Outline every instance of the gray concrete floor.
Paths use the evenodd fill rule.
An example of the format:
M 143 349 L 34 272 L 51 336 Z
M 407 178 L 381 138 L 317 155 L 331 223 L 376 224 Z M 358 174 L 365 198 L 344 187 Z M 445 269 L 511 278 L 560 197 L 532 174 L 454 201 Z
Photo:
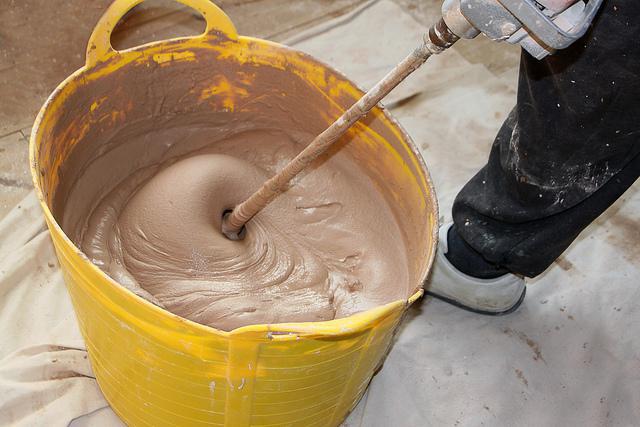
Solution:
M 28 166 L 27 146 L 33 120 L 44 100 L 64 78 L 83 65 L 86 43 L 91 31 L 111 0 L 4 0 L 0 12 L 0 219 L 29 192 L 32 186 Z M 281 41 L 315 25 L 346 13 L 361 5 L 366 0 L 213 0 L 230 16 L 240 34 Z M 201 18 L 187 8 L 169 0 L 150 0 L 137 7 L 120 23 L 111 40 L 116 48 L 130 47 L 144 42 L 198 33 L 205 27 Z M 514 69 L 519 57 L 518 48 L 506 48 L 485 40 L 474 40 L 473 43 L 460 43 L 454 47 L 471 63 L 481 63 L 491 72 L 506 79 L 514 79 Z M 441 0 L 394 0 L 426 26 L 438 13 Z

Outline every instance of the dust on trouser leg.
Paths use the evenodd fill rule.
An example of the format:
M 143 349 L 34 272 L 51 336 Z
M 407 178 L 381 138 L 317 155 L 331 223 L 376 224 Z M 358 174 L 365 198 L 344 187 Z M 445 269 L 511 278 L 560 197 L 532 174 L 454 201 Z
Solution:
M 465 185 L 454 202 L 453 215 L 458 231 L 464 240 L 487 260 L 511 271 L 531 277 L 541 273 L 567 248 L 580 232 L 609 206 L 636 180 L 640 173 L 638 162 L 640 126 L 638 119 L 640 115 L 640 45 L 636 42 L 640 32 L 635 24 L 640 17 L 640 3 L 632 0 L 606 1 L 590 32 L 572 46 L 540 61 L 523 52 L 521 62 L 517 105 L 503 125 L 494 142 L 487 165 Z

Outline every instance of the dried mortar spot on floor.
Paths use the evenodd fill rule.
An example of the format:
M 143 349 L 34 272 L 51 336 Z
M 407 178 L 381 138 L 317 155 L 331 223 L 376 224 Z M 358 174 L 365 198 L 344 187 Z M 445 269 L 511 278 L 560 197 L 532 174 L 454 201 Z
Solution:
M 527 387 L 528 387 L 528 381 L 524 375 L 522 370 L 516 368 L 514 370 L 518 379 Z
M 533 359 L 537 361 L 538 360 L 542 360 L 546 365 L 546 362 L 542 355 L 542 353 L 539 347 L 538 343 L 528 337 L 524 332 L 516 331 L 510 328 L 506 328 L 502 331 L 506 334 L 510 336 L 515 336 L 521 341 L 527 345 L 534 353 Z
M 607 236 L 607 242 L 608 242 L 622 249 L 626 260 L 630 262 L 637 262 L 640 257 L 640 245 L 637 243 L 640 242 L 640 221 L 622 214 L 619 214 L 612 217 L 610 221 L 611 221 L 613 231 Z

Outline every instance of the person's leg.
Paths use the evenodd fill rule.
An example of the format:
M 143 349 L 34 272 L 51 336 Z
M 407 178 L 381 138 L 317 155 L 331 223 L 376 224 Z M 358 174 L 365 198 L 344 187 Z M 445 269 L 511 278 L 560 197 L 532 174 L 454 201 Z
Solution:
M 640 2 L 636 0 L 605 1 L 589 34 L 568 48 L 539 62 L 524 52 L 521 61 L 517 104 L 495 139 L 487 165 L 467 183 L 458 195 L 453 206 L 454 228 L 449 235 L 448 259 L 463 272 L 474 277 L 495 277 L 508 271 L 530 277 L 540 274 L 566 249 L 579 233 L 613 203 L 640 176 Z

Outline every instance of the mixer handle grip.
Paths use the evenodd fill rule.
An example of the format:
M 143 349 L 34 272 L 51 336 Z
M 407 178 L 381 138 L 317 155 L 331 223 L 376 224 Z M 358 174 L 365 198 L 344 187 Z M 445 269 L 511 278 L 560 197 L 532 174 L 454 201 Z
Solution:
M 97 23 L 90 37 L 87 48 L 86 55 L 86 66 L 90 67 L 105 61 L 113 56 L 123 52 L 129 51 L 133 48 L 122 51 L 116 51 L 111 44 L 111 35 L 118 22 L 131 10 L 145 0 L 115 0 L 108 8 Z M 217 6 L 209 0 L 173 0 L 191 8 L 199 12 L 203 17 L 206 22 L 206 28 L 204 33 L 195 37 L 205 37 L 213 33 L 223 33 L 227 38 L 235 40 L 238 36 L 234 25 L 225 13 Z

